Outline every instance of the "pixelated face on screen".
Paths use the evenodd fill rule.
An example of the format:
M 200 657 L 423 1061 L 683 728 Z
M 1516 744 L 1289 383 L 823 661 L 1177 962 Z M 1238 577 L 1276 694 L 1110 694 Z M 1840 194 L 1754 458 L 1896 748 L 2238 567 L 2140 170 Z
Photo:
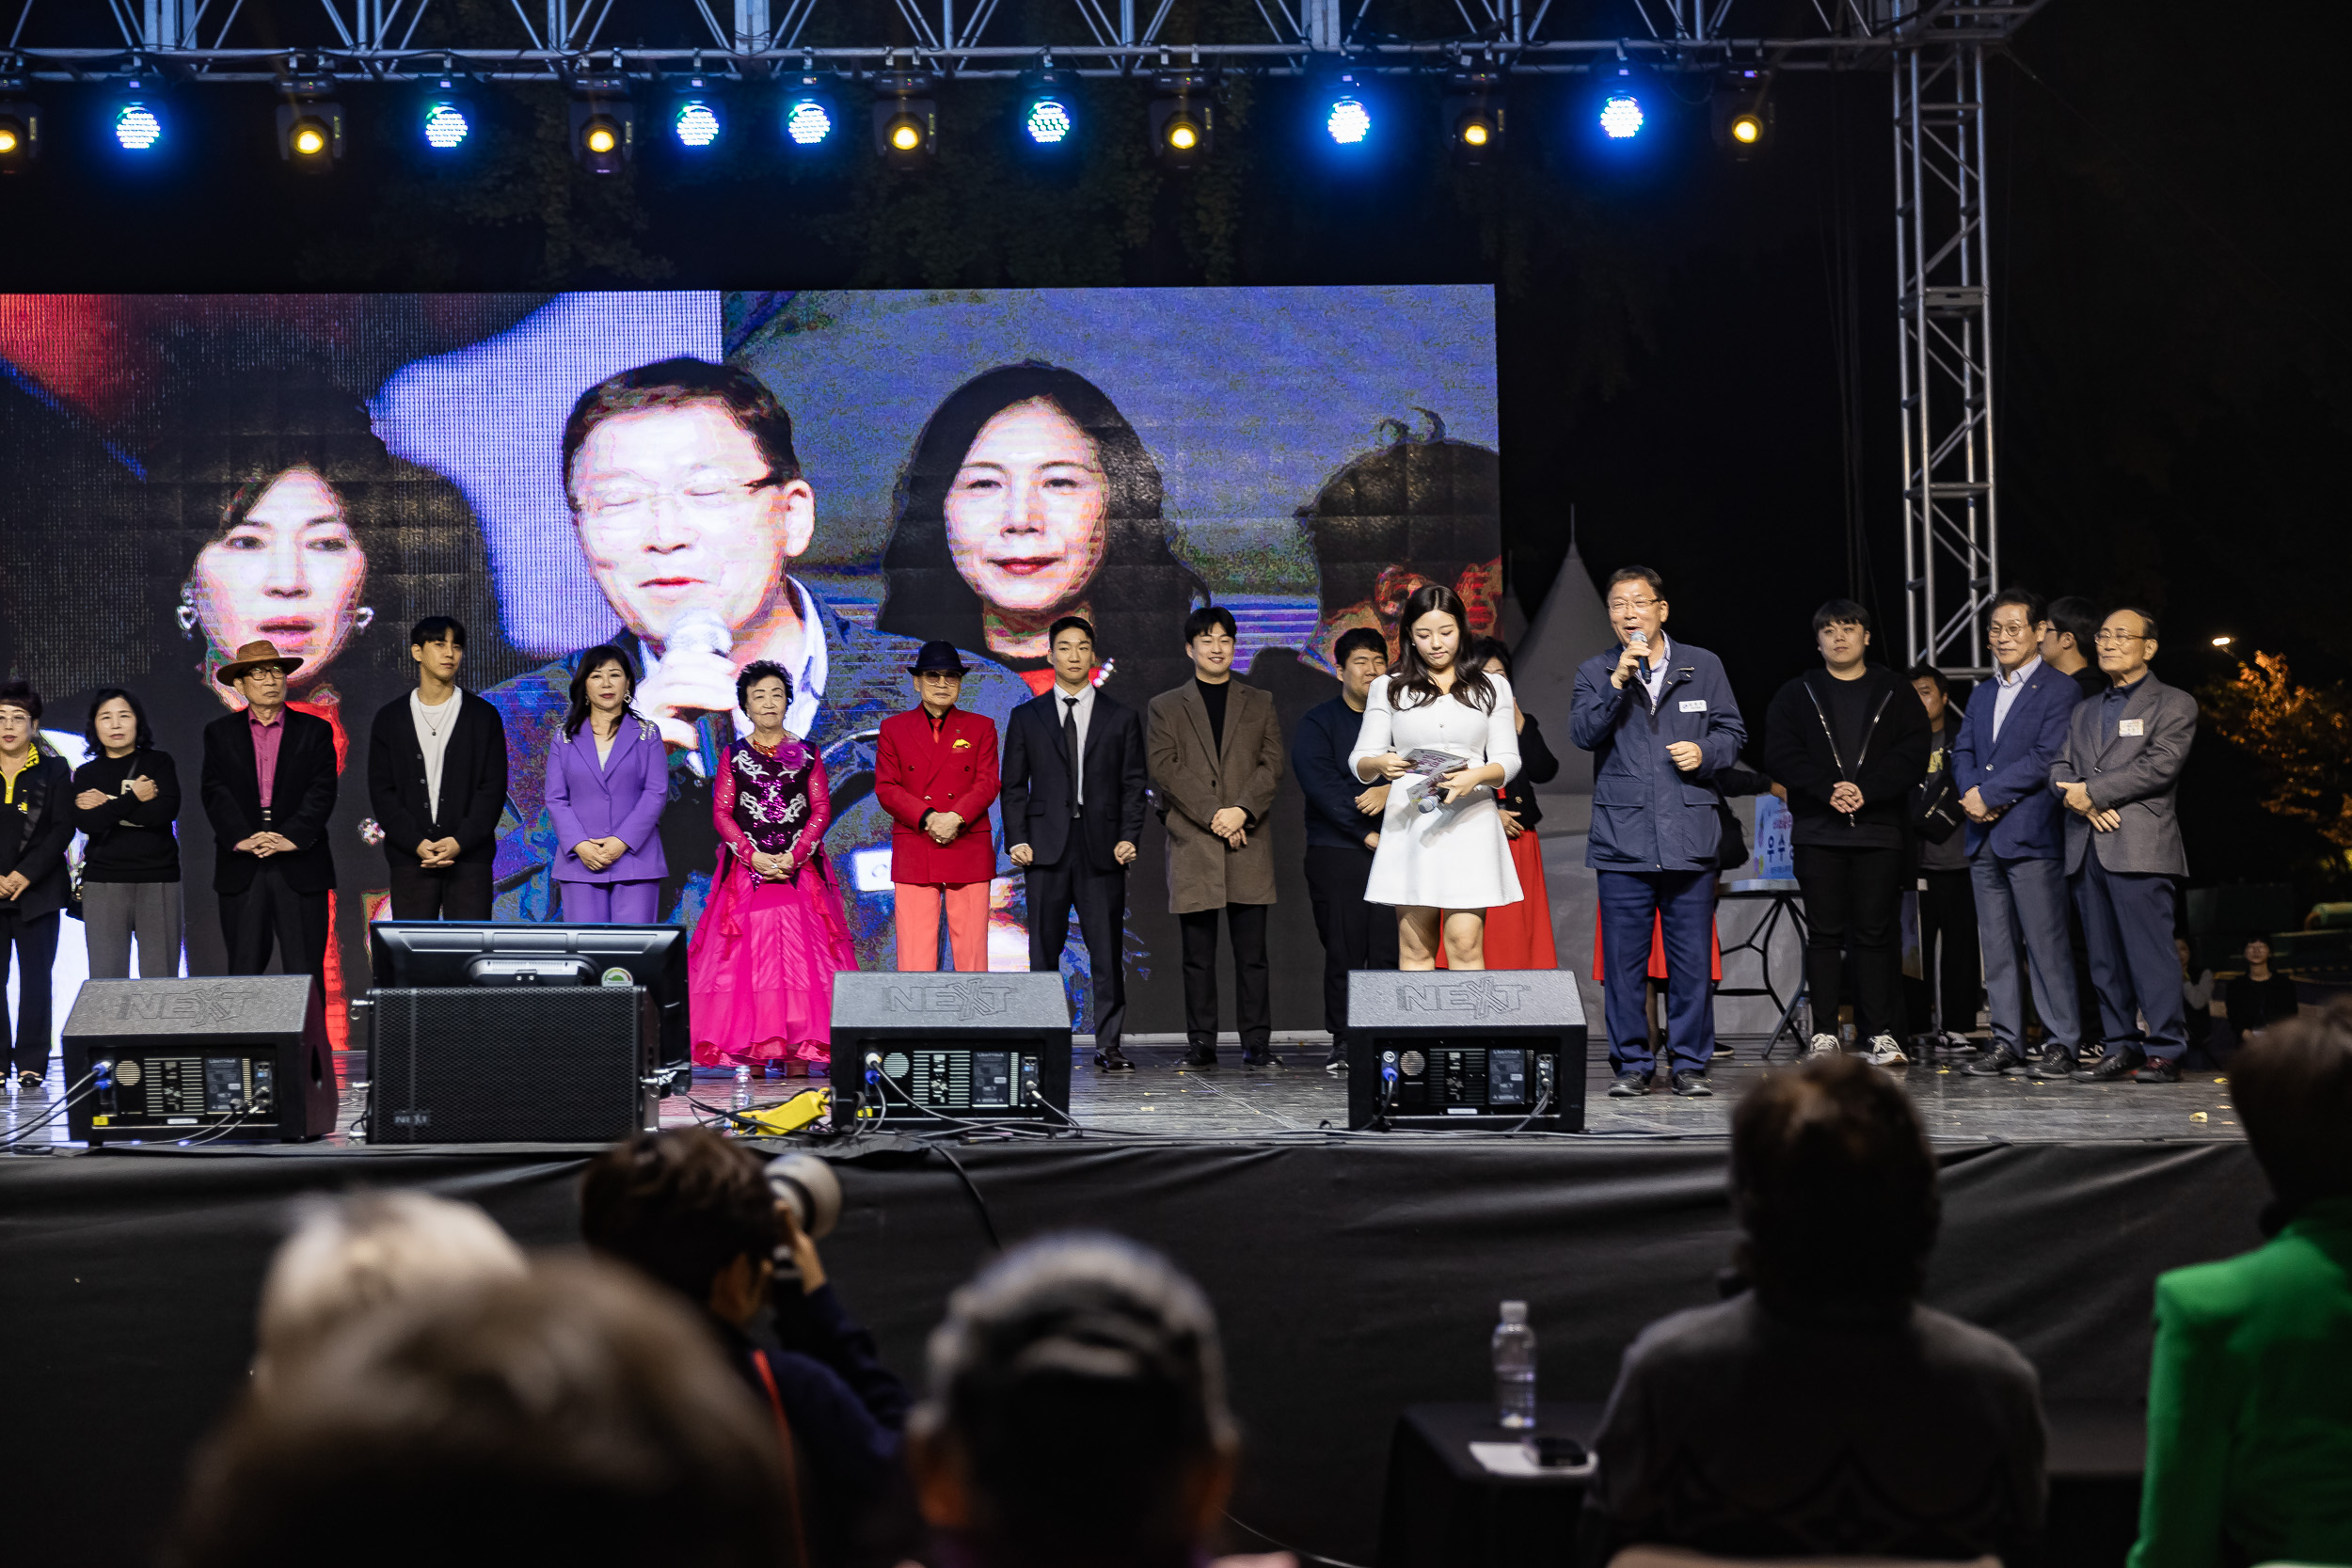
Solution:
M 569 488 L 581 550 L 599 587 L 631 631 L 659 643 L 690 610 L 714 610 L 734 629 L 753 624 L 783 580 L 785 562 L 808 547 L 815 522 L 814 493 L 803 480 L 779 480 L 755 440 L 723 405 L 711 402 L 693 402 L 615 414 L 594 424 L 572 459 Z
M 368 570 L 368 559 L 349 523 L 342 498 L 321 475 L 306 467 L 285 470 L 268 482 L 241 515 L 232 506 L 229 528 L 199 552 L 187 594 L 208 640 L 215 649 L 232 650 L 263 639 L 313 671 L 332 660 L 354 631 Z

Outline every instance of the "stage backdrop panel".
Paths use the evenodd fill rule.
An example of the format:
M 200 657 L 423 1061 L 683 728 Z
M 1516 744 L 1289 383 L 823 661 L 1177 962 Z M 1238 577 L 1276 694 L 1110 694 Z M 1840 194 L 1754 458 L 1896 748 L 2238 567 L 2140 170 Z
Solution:
M 581 651 L 613 641 L 641 667 L 640 711 L 662 724 L 671 757 L 663 915 L 697 920 L 716 857 L 707 783 L 737 726 L 711 658 L 778 657 L 799 687 L 787 722 L 824 757 L 834 810 L 828 852 L 865 967 L 895 967 L 888 822 L 871 795 L 875 726 L 914 702 L 905 668 L 919 641 L 940 637 L 965 650 L 965 705 L 998 722 L 1046 685 L 1043 628 L 1066 610 L 1097 620 L 1105 693 L 1137 707 L 1188 677 L 1180 627 L 1194 604 L 1227 603 L 1240 623 L 1243 675 L 1274 690 L 1287 734 L 1306 706 L 1335 694 L 1327 648 L 1340 629 L 1372 625 L 1394 641 L 1396 607 L 1421 580 L 1459 586 L 1485 630 L 1500 600 L 1493 302 L 1484 287 L 819 293 L 693 292 L 477 296 L 0 296 L 0 659 L 42 686 L 52 740 L 77 760 L 93 692 L 119 684 L 137 694 L 189 787 L 181 821 L 192 974 L 221 970 L 211 839 L 195 790 L 202 726 L 234 703 L 212 674 L 240 642 L 263 636 L 302 659 L 292 700 L 336 725 L 344 780 L 329 834 L 338 870 L 328 1004 L 339 1044 L 344 999 L 365 988 L 365 921 L 382 909 L 387 868 L 364 785 L 369 721 L 413 683 L 406 629 L 425 613 L 456 613 L 471 629 L 464 682 L 498 705 L 509 729 L 511 785 L 496 863 L 501 917 L 555 919 L 561 857 L 543 781 Z M 567 486 L 566 422 L 582 394 L 611 376 L 682 358 L 715 367 L 739 416 L 716 422 L 656 390 L 611 409 L 597 447 L 625 477 L 665 450 L 697 472 L 775 481 L 658 499 L 636 510 L 644 526 L 580 528 Z M 1131 1030 L 1174 1030 L 1183 1022 L 1157 821 L 1130 883 Z M 1321 1024 L 1295 784 L 1273 819 L 1288 917 L 1274 923 L 1277 1024 Z M 990 949 L 993 967 L 1026 967 L 1023 898 L 999 837 Z M 56 977 L 68 997 L 83 968 L 72 940 Z M 1087 997 L 1084 958 L 1073 954 L 1065 976 Z

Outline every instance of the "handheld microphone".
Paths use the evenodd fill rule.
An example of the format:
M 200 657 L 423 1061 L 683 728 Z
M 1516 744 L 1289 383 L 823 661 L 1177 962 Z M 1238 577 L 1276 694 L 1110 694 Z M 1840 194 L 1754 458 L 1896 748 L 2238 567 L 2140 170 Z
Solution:
M 732 653 L 734 642 L 733 631 L 723 617 L 712 609 L 699 607 L 689 610 L 673 626 L 664 643 L 665 654 L 681 650 L 698 651 L 723 657 Z

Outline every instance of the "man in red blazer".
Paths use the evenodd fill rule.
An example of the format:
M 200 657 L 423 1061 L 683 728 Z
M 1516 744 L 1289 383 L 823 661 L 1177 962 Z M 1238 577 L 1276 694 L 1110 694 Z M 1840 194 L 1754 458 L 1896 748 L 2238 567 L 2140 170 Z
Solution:
M 879 732 L 875 796 L 893 820 L 892 859 L 898 970 L 936 970 L 939 921 L 944 906 L 956 971 L 986 971 L 990 884 L 996 863 L 988 811 L 999 792 L 997 729 L 992 719 L 956 708 L 965 667 L 956 647 L 945 641 L 925 642 L 910 671 L 922 701 L 917 709 L 882 720 Z

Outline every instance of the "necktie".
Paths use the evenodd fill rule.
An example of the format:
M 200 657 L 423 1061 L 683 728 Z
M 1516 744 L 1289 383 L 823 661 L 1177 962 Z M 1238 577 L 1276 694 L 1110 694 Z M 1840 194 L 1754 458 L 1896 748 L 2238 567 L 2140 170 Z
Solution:
M 1078 698 L 1064 697 L 1065 712 L 1063 730 L 1068 765 L 1071 816 L 1074 819 L 1080 816 L 1081 772 L 1080 739 L 1074 715 Z

